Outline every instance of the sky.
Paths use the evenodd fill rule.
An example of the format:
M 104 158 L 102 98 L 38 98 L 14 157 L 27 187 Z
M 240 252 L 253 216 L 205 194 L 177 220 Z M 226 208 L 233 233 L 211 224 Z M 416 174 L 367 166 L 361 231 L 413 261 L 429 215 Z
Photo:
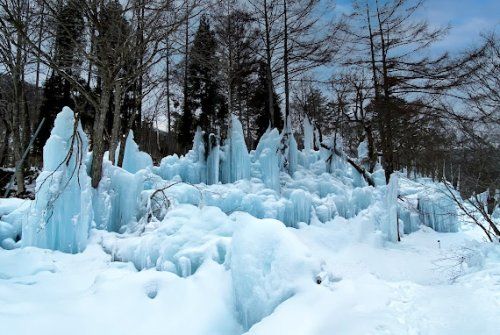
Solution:
M 438 26 L 445 26 L 450 24 L 452 29 L 446 39 L 440 42 L 434 46 L 436 51 L 448 50 L 452 52 L 462 50 L 477 43 L 480 33 L 495 29 L 500 33 L 500 0 L 427 0 L 421 13 L 423 17 L 427 18 L 430 24 Z M 350 6 L 351 0 L 337 0 L 337 10 L 344 11 L 348 11 Z

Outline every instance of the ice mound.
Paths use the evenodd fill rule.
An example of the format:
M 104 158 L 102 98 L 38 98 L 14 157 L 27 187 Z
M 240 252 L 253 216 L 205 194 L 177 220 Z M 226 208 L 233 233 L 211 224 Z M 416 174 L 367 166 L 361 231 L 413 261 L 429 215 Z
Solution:
M 225 261 L 228 247 L 233 231 L 235 222 L 226 215 L 218 208 L 209 206 L 199 208 L 192 205 L 185 204 L 176 206 L 167 213 L 162 222 L 153 222 L 145 226 L 143 232 L 139 234 L 131 234 L 119 235 L 111 233 L 102 233 L 102 245 L 107 252 L 112 254 L 114 259 L 122 261 L 131 261 L 137 269 L 154 268 L 159 270 L 172 272 L 184 277 L 192 276 L 205 260 L 210 259 L 222 265 Z
M 453 191 L 441 183 L 437 184 L 428 178 L 419 178 L 412 180 L 405 178 L 400 178 L 402 183 L 401 192 L 401 197 L 404 201 L 399 207 L 399 215 L 404 224 L 404 232 L 407 234 L 416 231 L 422 224 L 431 228 L 438 232 L 458 232 L 458 215 L 456 206 L 449 192 L 455 192 L 455 197 L 460 198 L 460 195 L 455 191 Z
M 275 220 L 258 220 L 245 213 L 240 213 L 236 216 L 240 223 L 234 234 L 231 245 L 230 267 L 234 291 L 235 307 L 242 325 L 247 330 L 253 325 L 272 313 L 278 305 L 298 292 L 304 287 L 315 284 L 315 277 L 320 271 L 320 263 L 312 257 L 309 251 L 282 223 Z
M 29 218 L 22 226 L 22 242 L 24 246 L 34 246 L 72 253 L 80 252 L 86 247 L 89 229 L 93 219 L 92 202 L 92 193 L 90 178 L 87 174 L 84 158 L 87 152 L 88 141 L 79 121 L 75 125 L 74 112 L 65 106 L 62 111 L 57 115 L 51 135 L 43 149 L 44 167 L 36 182 L 36 196 Z
M 145 152 L 141 152 L 137 144 L 134 140 L 134 135 L 131 129 L 127 137 L 124 155 L 123 162 L 123 169 L 131 173 L 135 173 L 140 170 L 153 166 L 153 162 L 151 156 Z M 116 151 L 119 152 L 119 150 Z

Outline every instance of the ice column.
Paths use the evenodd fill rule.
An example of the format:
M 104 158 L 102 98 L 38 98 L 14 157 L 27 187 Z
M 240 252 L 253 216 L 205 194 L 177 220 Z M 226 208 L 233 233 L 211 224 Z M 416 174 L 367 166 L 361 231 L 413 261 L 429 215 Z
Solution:
M 85 249 L 87 242 L 89 229 L 93 218 L 92 203 L 92 191 L 90 178 L 86 173 L 85 159 L 87 152 L 88 143 L 86 135 L 83 131 L 80 122 L 75 125 L 74 113 L 70 108 L 66 107 L 57 115 L 50 137 L 43 148 L 44 167 L 36 182 L 36 195 L 31 214 L 22 229 L 22 242 L 24 246 L 33 246 L 72 253 L 76 253 Z

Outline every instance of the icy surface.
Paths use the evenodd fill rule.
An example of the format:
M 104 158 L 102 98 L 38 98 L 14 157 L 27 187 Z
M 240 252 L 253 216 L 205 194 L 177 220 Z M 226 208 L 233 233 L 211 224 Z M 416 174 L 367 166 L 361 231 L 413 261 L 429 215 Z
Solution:
M 74 127 L 75 122 L 73 111 L 65 107 L 55 120 L 55 125 L 43 150 L 44 165 L 43 170 L 37 179 L 36 196 L 28 219 L 22 228 L 22 240 L 24 246 L 34 246 L 73 253 L 84 250 L 87 243 L 88 234 L 93 217 L 92 202 L 92 192 L 90 182 L 90 178 L 87 174 L 84 158 L 87 151 L 87 138 L 82 129 L 80 122 Z M 77 129 L 74 136 L 73 129 Z

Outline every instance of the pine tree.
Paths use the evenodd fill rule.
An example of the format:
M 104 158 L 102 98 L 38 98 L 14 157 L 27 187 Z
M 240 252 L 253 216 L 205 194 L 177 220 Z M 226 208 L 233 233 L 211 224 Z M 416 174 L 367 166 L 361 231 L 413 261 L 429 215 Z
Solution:
M 79 63 L 77 50 L 82 42 L 81 37 L 84 24 L 83 18 L 77 1 L 71 0 L 62 7 L 56 18 L 56 24 L 55 51 L 54 60 L 67 74 L 76 74 Z M 49 137 L 56 116 L 65 105 L 74 109 L 75 102 L 73 98 L 71 83 L 54 71 L 44 84 L 42 103 L 40 109 L 40 119 L 45 118 L 44 124 L 37 139 L 36 146 L 36 151 L 40 153 L 45 143 Z
M 258 140 L 264 133 L 268 127 L 272 124 L 279 129 L 283 128 L 283 120 L 281 114 L 278 97 L 275 91 L 273 91 L 274 114 L 274 119 L 272 123 L 270 118 L 271 112 L 269 108 L 268 82 L 267 77 L 267 65 L 264 60 L 259 62 L 257 77 L 254 83 L 254 89 L 252 93 L 252 97 L 249 102 L 249 106 L 255 119 L 255 139 Z
M 191 143 L 195 128 L 199 126 L 208 133 L 215 132 L 219 129 L 224 130 L 223 125 L 227 124 L 227 116 L 228 112 L 227 103 L 222 91 L 220 81 L 220 66 L 217 55 L 217 42 L 215 38 L 215 33 L 211 30 L 209 21 L 207 16 L 203 15 L 200 19 L 199 27 L 195 35 L 194 40 L 189 52 L 189 56 L 187 68 L 187 84 L 184 111 L 179 124 L 179 143 L 186 148 Z M 195 116 L 199 113 L 198 117 Z

